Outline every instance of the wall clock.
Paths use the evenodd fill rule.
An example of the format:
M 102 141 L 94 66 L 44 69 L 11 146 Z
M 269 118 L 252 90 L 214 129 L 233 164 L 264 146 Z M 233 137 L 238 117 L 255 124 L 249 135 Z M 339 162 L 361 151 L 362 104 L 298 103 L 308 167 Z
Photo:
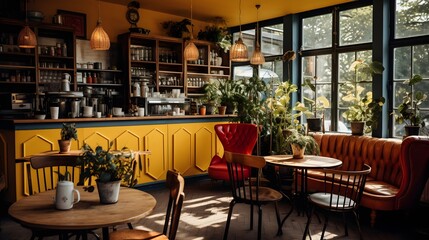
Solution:
M 134 28 L 138 26 L 136 25 L 140 18 L 138 10 L 135 8 L 128 8 L 127 12 L 126 13 L 126 17 L 127 21 L 131 24 L 131 28 Z

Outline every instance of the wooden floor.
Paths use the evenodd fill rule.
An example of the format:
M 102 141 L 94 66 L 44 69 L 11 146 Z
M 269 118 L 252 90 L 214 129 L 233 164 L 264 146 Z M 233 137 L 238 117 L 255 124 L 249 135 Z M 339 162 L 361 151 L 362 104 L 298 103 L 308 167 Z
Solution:
M 205 178 L 186 182 L 185 189 L 186 196 L 178 232 L 177 239 L 193 239 L 198 240 L 207 239 L 222 240 L 230 201 L 231 199 L 228 186 L 220 181 L 213 181 Z M 372 229 L 369 225 L 369 212 L 366 208 L 361 210 L 361 223 L 364 239 L 373 240 L 429 239 L 428 231 L 429 227 L 429 206 L 419 206 L 417 210 L 407 214 L 397 212 L 393 213 L 387 212 L 379 214 L 378 225 Z M 263 224 L 262 231 L 263 239 L 302 239 L 303 231 L 306 221 L 306 217 L 300 216 L 294 211 L 283 227 L 283 236 L 276 236 L 277 228 L 273 205 L 268 205 L 263 207 Z M 249 230 L 249 205 L 236 205 L 231 223 L 228 239 L 243 240 L 257 239 L 257 225 L 255 221 L 254 230 Z M 149 229 L 161 231 L 163 224 L 168 196 L 165 187 L 146 189 L 146 191 L 154 195 L 158 202 L 157 206 L 151 215 L 133 224 L 135 228 Z M 342 217 L 333 217 L 328 225 L 325 239 L 359 239 L 359 235 L 355 224 L 352 218 L 348 218 L 349 236 L 345 238 Z M 6 216 L 3 216 L 0 223 L 1 229 L 0 240 L 30 239 L 30 231 L 22 227 Z M 313 239 L 320 239 L 322 226 L 315 217 L 310 231 Z M 281 217 L 285 216 L 291 204 L 284 200 L 280 205 Z M 117 228 L 125 228 L 125 225 Z M 58 239 L 56 238 L 43 238 L 47 239 Z

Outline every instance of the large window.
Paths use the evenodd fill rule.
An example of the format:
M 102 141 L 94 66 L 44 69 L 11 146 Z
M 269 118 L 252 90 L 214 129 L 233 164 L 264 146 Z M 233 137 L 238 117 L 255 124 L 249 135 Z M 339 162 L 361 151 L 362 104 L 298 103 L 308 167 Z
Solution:
M 313 79 L 313 83 L 317 83 L 316 99 L 323 96 L 329 100 L 330 106 L 325 111 L 325 129 L 333 131 L 350 132 L 350 123 L 343 119 L 342 115 L 351 104 L 348 97 L 350 90 L 346 83 L 349 79 L 354 77 L 353 71 L 350 71 L 350 67 L 355 60 L 362 60 L 368 62 L 372 60 L 371 44 L 372 42 L 372 23 L 373 7 L 371 5 L 357 8 L 340 10 L 337 9 L 331 13 L 307 17 L 302 19 L 302 40 L 301 83 L 304 84 L 305 79 Z M 307 99 L 314 99 L 314 92 L 303 84 L 301 97 L 301 101 L 312 102 Z M 372 84 L 371 79 L 358 83 L 359 92 L 362 94 L 372 91 Z M 338 32 L 333 26 L 339 26 Z M 338 39 L 334 37 L 339 34 Z M 337 62 L 336 66 L 332 65 Z M 308 103 L 306 106 L 311 107 Z
M 264 55 L 265 56 L 269 56 L 278 55 L 283 53 L 283 24 L 275 24 L 277 25 L 266 26 L 261 28 L 261 50 Z
M 393 84 L 392 101 L 393 112 L 397 113 L 398 107 L 404 99 L 406 92 L 412 92 L 414 96 L 418 91 L 428 94 L 429 84 L 429 0 L 396 0 L 395 5 L 395 13 L 394 20 L 395 26 L 394 39 L 392 39 L 393 46 Z M 429 100 L 425 100 L 419 107 L 421 111 L 421 115 L 424 119 L 426 126 L 429 126 Z M 404 123 L 398 124 L 392 116 L 393 128 L 393 136 L 400 137 L 404 135 Z M 413 89 L 402 82 L 411 78 L 415 75 L 420 75 L 424 80 L 414 85 Z M 420 133 L 427 131 L 427 128 L 423 128 Z

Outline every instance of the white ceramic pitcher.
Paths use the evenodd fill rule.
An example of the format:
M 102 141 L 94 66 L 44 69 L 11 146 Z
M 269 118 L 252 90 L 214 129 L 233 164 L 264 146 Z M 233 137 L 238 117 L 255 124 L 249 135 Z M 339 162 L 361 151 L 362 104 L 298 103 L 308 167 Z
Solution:
M 72 208 L 74 204 L 78 203 L 80 200 L 80 194 L 78 190 L 74 189 L 74 183 L 70 181 L 59 181 L 57 185 L 55 200 L 55 205 L 57 209 L 63 210 L 67 210 Z M 76 193 L 77 197 L 76 201 L 74 198 L 74 193 Z

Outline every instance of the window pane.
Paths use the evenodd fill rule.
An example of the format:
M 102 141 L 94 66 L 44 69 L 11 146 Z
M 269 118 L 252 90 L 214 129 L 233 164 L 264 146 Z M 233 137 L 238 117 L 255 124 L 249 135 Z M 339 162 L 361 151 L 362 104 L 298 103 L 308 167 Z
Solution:
M 255 36 L 255 30 L 253 29 L 248 30 L 242 31 L 242 39 L 248 50 L 248 53 L 249 59 L 252 55 L 254 50 Z M 234 42 L 239 39 L 240 33 L 240 32 L 237 32 L 233 34 L 233 42 Z
M 427 45 L 419 45 L 414 47 L 413 56 L 414 66 L 413 70 L 413 74 L 418 74 L 422 76 L 424 78 L 429 78 L 429 44 Z
M 303 19 L 302 24 L 302 35 L 303 43 L 302 50 L 313 49 L 331 47 L 332 45 L 332 14 L 327 14 L 325 15 L 321 15 L 309 18 Z
M 343 11 L 340 12 L 340 45 L 347 45 L 365 43 L 372 42 L 372 21 L 373 9 L 371 5 L 366 7 L 359 8 Z
M 404 80 L 409 78 L 411 74 L 411 47 L 407 46 L 407 47 L 396 48 L 394 51 L 394 79 L 396 80 L 400 80 L 398 79 Z
M 261 43 L 261 50 L 265 57 L 266 56 L 279 55 L 283 54 L 283 24 L 279 24 L 270 26 L 262 27 L 261 29 L 262 33 L 261 34 L 262 38 Z
M 406 94 L 406 92 L 410 91 L 409 86 L 405 84 L 402 83 L 402 81 L 400 82 L 394 82 L 394 100 L 393 104 L 394 108 L 397 108 L 401 103 L 403 99 Z
M 429 1 L 413 0 L 397 0 L 396 3 L 395 26 L 395 38 L 401 38 L 417 36 L 428 35 L 429 33 Z

